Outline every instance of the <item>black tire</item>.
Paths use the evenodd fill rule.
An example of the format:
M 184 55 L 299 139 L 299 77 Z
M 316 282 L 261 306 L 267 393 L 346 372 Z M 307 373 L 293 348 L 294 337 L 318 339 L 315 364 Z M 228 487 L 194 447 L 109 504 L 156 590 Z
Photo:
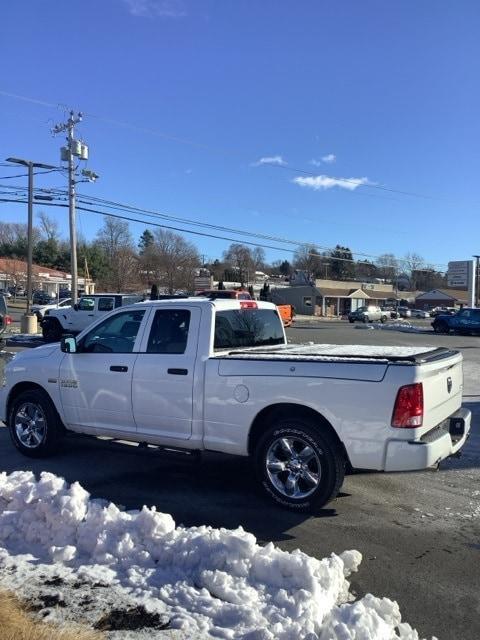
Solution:
M 267 495 L 277 503 L 294 511 L 302 511 L 315 512 L 336 497 L 344 479 L 346 459 L 335 439 L 319 420 L 318 423 L 307 417 L 287 417 L 276 418 L 260 440 L 254 452 L 254 462 L 257 477 Z M 283 450 L 279 440 L 285 440 L 294 442 L 293 450 L 305 451 L 304 446 L 310 448 L 314 455 L 309 461 L 307 470 L 319 478 L 318 483 L 314 488 L 305 482 L 302 477 L 297 479 L 297 485 L 301 491 L 298 497 L 288 495 L 278 487 L 291 476 L 304 472 L 287 469 L 276 474 L 276 486 L 271 478 L 272 453 L 277 446 Z M 267 455 L 270 460 L 270 472 L 267 466 Z M 320 473 L 314 474 L 315 469 L 319 469 Z M 290 461 L 284 464 L 294 464 Z
M 380 321 L 382 324 L 386 322 L 387 322 L 387 317 L 385 316 L 381 316 Z
M 65 430 L 52 402 L 46 393 L 39 389 L 33 389 L 19 394 L 14 400 L 9 408 L 8 425 L 10 436 L 15 446 L 23 455 L 34 458 L 42 458 L 53 454 L 57 449 Z M 24 420 L 31 417 L 35 418 L 36 414 L 40 418 L 36 419 L 37 426 L 36 437 L 27 435 L 20 436 L 18 424 L 25 424 Z M 33 413 L 36 409 L 38 414 Z M 33 430 L 30 425 L 30 432 Z
M 363 321 L 364 323 L 368 323 L 369 321 L 369 320 L 368 316 L 364 315 L 366 316 L 363 316 Z
M 434 322 L 433 325 L 434 332 L 438 334 L 445 334 L 449 333 L 449 330 L 447 325 L 443 322 Z
M 352 323 L 356 322 L 355 321 L 354 319 L 349 318 L 349 322 Z
M 46 342 L 55 342 L 60 341 L 63 331 L 61 325 L 57 319 L 48 318 L 48 316 L 42 321 L 42 333 L 43 337 Z

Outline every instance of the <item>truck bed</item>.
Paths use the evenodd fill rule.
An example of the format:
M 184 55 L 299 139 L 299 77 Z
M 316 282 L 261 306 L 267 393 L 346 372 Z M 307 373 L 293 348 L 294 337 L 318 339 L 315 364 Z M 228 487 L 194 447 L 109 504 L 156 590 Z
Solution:
M 272 360 L 304 361 L 361 362 L 420 364 L 453 356 L 459 353 L 446 348 L 426 347 L 402 347 L 358 345 L 312 344 L 288 345 L 260 347 L 217 352 L 214 357 L 225 359 Z

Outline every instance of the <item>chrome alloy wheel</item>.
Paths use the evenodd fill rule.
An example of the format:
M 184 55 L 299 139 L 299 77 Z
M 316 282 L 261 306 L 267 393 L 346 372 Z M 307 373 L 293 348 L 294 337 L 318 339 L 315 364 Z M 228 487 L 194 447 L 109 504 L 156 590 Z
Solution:
M 30 449 L 34 449 L 41 445 L 46 435 L 46 419 L 42 407 L 32 402 L 25 402 L 19 406 L 14 416 L 14 426 L 16 435 L 21 444 Z
M 265 461 L 267 474 L 273 486 L 283 495 L 288 498 L 303 499 L 311 495 L 318 488 L 321 478 L 321 464 L 317 454 L 309 443 L 300 437 L 283 437 L 274 440 L 267 452 Z

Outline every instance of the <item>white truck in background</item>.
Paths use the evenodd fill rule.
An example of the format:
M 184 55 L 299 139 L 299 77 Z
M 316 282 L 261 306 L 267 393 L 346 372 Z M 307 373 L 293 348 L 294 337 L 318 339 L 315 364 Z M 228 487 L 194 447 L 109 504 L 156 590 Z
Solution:
M 48 342 L 59 341 L 62 335 L 66 333 L 74 335 L 79 333 L 98 319 L 105 316 L 105 314 L 121 306 L 130 305 L 142 300 L 141 296 L 133 294 L 104 293 L 100 294 L 83 295 L 76 304 L 71 307 L 71 302 L 67 305 L 61 304 L 53 305 L 45 310 L 42 319 L 42 336 Z
M 323 345 L 288 345 L 281 320 L 274 304 L 244 300 L 211 300 L 198 298 L 147 302 L 116 308 L 75 337 L 63 337 L 61 344 L 49 344 L 20 353 L 6 366 L 4 383 L 0 393 L 0 419 L 7 423 L 14 445 L 25 455 L 36 457 L 51 454 L 67 431 L 193 451 L 210 450 L 251 457 L 263 489 L 277 502 L 295 510 L 315 510 L 334 498 L 342 484 L 346 467 L 390 472 L 424 469 L 461 450 L 470 430 L 471 413 L 462 407 L 462 354 L 442 348 L 387 347 Z

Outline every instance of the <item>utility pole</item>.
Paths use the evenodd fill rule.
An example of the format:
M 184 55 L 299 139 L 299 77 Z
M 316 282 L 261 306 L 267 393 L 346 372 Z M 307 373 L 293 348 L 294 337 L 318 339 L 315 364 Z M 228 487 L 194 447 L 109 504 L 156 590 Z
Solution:
M 473 255 L 473 256 L 476 260 L 475 268 L 474 289 L 474 303 L 476 308 L 480 307 L 479 306 L 479 287 L 480 265 L 480 255 Z
M 69 228 L 70 242 L 71 264 L 71 290 L 72 306 L 77 303 L 78 295 L 78 276 L 77 253 L 76 215 L 75 202 L 75 171 L 74 156 L 78 156 L 82 159 L 88 159 L 88 147 L 78 142 L 74 139 L 74 128 L 82 119 L 82 113 L 75 114 L 72 110 L 66 123 L 57 124 L 52 130 L 53 135 L 63 132 L 67 132 L 67 147 L 63 147 L 61 151 L 62 155 L 62 160 L 67 160 L 68 164 L 68 186 L 69 208 Z
M 33 188 L 34 168 L 56 169 L 54 166 L 13 157 L 10 157 L 5 160 L 12 163 L 22 165 L 28 168 L 28 213 L 27 236 L 27 298 L 26 313 L 22 320 L 22 332 L 29 333 L 31 332 L 36 333 L 35 322 L 31 323 L 30 315 L 32 299 L 32 282 L 33 260 Z

